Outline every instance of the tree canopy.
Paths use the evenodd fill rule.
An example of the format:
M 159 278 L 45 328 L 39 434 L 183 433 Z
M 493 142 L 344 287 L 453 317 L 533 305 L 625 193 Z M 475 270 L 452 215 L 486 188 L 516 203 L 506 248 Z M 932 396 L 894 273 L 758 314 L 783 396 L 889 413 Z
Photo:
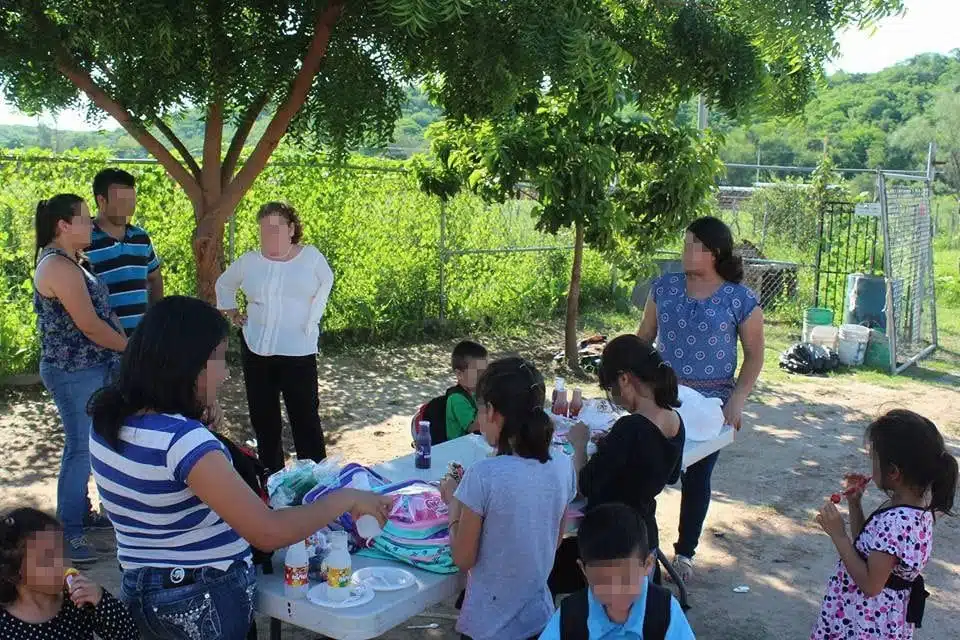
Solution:
M 109 113 L 179 182 L 195 207 L 197 226 L 194 243 L 204 298 L 212 298 L 212 284 L 218 274 L 224 224 L 288 131 L 304 144 L 326 145 L 335 150 L 390 141 L 405 96 L 404 85 L 421 78 L 450 117 L 478 118 L 510 110 L 547 76 L 597 94 L 611 92 L 609 79 L 595 70 L 613 67 L 618 51 L 595 30 L 595 21 L 581 11 L 578 0 L 310 0 L 279 3 L 267 0 L 99 0 L 9 0 L 0 11 L 0 84 L 8 102 L 28 113 L 78 106 L 82 94 L 90 98 L 92 120 Z M 203 112 L 204 138 L 202 152 L 196 158 L 171 128 L 172 121 L 191 108 Z M 246 157 L 242 149 L 260 113 L 270 114 L 263 134 Z M 233 137 L 223 153 L 227 123 L 232 123 Z
M 613 67 L 593 68 L 589 77 L 607 79 L 589 86 L 550 77 L 547 85 L 522 97 L 513 113 L 495 113 L 482 120 L 456 116 L 435 129 L 435 167 L 422 167 L 424 187 L 445 196 L 464 185 L 489 198 L 501 198 L 523 181 L 531 182 L 537 190 L 539 227 L 552 232 L 568 226 L 576 229 L 576 243 L 567 306 L 566 353 L 569 366 L 577 370 L 576 317 L 583 241 L 608 252 L 620 247 L 628 265 L 696 216 L 719 171 L 715 146 L 709 138 L 673 124 L 680 105 L 697 94 L 732 118 L 761 114 L 798 113 L 810 99 L 827 57 L 836 51 L 836 29 L 871 20 L 903 7 L 897 0 L 838 0 L 816 3 L 799 0 L 777 3 L 740 0 L 709 2 L 605 2 L 586 5 L 588 33 L 603 37 L 593 42 L 611 52 Z M 585 46 L 582 36 L 560 32 L 572 60 Z

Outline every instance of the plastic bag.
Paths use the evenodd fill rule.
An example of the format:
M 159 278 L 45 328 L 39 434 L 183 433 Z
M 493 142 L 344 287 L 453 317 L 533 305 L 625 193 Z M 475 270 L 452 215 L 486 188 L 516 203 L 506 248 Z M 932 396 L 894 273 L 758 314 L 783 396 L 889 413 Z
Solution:
M 836 369 L 839 365 L 839 359 L 837 353 L 830 349 L 819 345 L 808 343 L 797 343 L 788 348 L 780 357 L 780 367 L 791 373 L 804 375 L 823 374 Z
M 342 465 L 339 457 L 329 457 L 318 463 L 311 460 L 298 460 L 270 476 L 267 482 L 267 489 L 271 506 L 275 508 L 300 505 L 307 494 L 316 487 L 329 485 L 336 482 Z
M 677 392 L 682 406 L 676 410 L 683 420 L 687 438 L 691 440 L 700 441 L 710 440 L 720 434 L 725 421 L 722 408 L 722 400 L 714 398 L 708 398 L 691 388 L 680 385 Z

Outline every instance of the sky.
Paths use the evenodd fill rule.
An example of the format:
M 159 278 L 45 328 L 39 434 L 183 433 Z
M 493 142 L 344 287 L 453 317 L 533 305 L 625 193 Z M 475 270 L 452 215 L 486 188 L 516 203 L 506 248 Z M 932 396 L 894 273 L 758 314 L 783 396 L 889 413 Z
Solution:
M 827 66 L 828 72 L 842 70 L 853 73 L 871 73 L 921 53 L 934 52 L 946 54 L 960 47 L 960 0 L 905 0 L 906 14 L 902 16 L 893 16 L 879 22 L 873 31 L 849 30 L 839 35 L 841 54 Z M 97 127 L 85 123 L 83 115 L 72 110 L 60 114 L 56 121 L 49 115 L 45 115 L 40 119 L 48 126 L 55 126 L 62 130 L 90 130 L 100 128 L 116 128 L 117 124 L 110 118 Z M 37 125 L 37 119 L 16 112 L 0 98 L 0 124 L 14 124 Z

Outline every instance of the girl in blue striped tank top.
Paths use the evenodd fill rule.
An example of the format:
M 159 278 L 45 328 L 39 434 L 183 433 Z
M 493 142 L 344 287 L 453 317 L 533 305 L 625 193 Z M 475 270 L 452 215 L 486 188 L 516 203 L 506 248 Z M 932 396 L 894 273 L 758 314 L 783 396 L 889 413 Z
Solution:
M 383 524 L 392 499 L 344 488 L 310 505 L 272 512 L 236 472 L 222 443 L 200 422 L 205 407 L 216 405 L 217 390 L 227 377 L 225 357 L 229 326 L 225 318 L 210 305 L 198 299 L 175 296 L 158 301 L 147 313 L 132 336 L 116 382 L 96 395 L 92 404 L 93 430 L 91 449 L 93 470 L 101 500 L 115 527 L 119 560 L 123 573 L 121 593 L 145 639 L 218 638 L 222 640 L 243 640 L 251 630 L 257 580 L 249 545 L 268 552 L 307 538 L 346 512 L 375 515 Z

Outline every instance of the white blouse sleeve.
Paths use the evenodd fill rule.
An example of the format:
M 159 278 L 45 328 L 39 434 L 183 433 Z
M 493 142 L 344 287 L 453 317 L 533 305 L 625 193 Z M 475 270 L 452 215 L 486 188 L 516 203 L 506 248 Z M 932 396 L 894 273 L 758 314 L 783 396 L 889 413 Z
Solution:
M 241 289 L 243 281 L 244 264 L 248 254 L 244 254 L 232 263 L 218 279 L 215 286 L 217 308 L 221 310 L 232 310 L 237 308 L 237 292 Z
M 323 316 L 334 281 L 334 275 L 325 257 L 317 250 L 315 265 L 315 272 L 318 282 L 318 287 L 312 298 L 307 327 L 311 327 L 317 325 Z

